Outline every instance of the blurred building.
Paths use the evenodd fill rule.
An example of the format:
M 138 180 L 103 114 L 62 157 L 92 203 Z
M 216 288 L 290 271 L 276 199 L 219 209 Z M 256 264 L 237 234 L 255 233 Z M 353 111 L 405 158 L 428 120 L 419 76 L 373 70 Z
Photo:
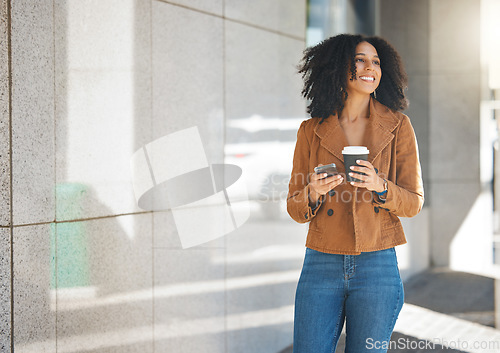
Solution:
M 398 247 L 399 263 L 404 279 L 431 266 L 443 266 L 480 273 L 493 273 L 495 218 L 493 193 L 497 128 L 495 113 L 498 109 L 498 26 L 494 16 L 499 1 L 489 0 L 263 0 L 249 1 L 227 0 L 154 0 L 58 1 L 0 0 L 0 195 L 0 347 L 1 352 L 278 352 L 292 342 L 293 298 L 303 255 L 306 227 L 291 222 L 283 208 L 296 130 L 301 120 L 306 119 L 305 102 L 300 98 L 301 80 L 295 71 L 304 48 L 332 35 L 344 32 L 382 35 L 400 51 L 410 78 L 408 111 L 418 139 L 426 193 L 425 209 L 415 218 L 403 220 L 409 244 Z M 183 249 L 171 210 L 150 211 L 139 208 L 132 188 L 130 158 L 138 150 L 152 141 L 193 126 L 198 127 L 208 162 L 239 164 L 248 183 L 250 220 L 230 234 L 193 248 Z

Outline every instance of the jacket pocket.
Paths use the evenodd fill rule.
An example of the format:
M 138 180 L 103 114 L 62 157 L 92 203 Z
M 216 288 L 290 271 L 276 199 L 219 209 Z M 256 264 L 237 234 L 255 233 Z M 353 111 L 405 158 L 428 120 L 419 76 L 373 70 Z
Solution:
M 392 229 L 398 226 L 400 222 L 398 217 L 385 210 L 381 210 L 383 211 L 383 218 L 381 223 L 382 227 L 382 231 Z

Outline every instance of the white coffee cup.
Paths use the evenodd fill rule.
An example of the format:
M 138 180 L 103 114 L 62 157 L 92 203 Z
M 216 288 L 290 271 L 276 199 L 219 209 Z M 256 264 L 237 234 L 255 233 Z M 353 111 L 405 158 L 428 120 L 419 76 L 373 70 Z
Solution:
M 347 181 L 350 182 L 361 182 L 363 181 L 350 176 L 349 173 L 351 171 L 350 167 L 356 165 L 360 166 L 355 162 L 358 160 L 368 160 L 369 151 L 367 147 L 363 146 L 345 146 L 342 152 L 344 159 L 344 163 Z M 361 174 L 365 173 L 358 173 Z

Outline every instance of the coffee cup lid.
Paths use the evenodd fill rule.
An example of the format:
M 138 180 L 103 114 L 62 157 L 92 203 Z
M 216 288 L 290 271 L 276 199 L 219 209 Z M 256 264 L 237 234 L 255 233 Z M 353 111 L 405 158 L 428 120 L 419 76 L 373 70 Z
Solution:
M 369 154 L 369 150 L 364 146 L 347 146 L 342 150 L 342 154 Z

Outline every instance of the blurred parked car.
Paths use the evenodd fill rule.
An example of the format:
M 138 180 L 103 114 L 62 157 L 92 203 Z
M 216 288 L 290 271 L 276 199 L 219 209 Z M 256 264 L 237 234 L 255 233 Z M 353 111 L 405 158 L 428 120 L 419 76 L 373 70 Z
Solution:
M 243 174 L 247 181 L 248 197 L 251 201 L 257 201 L 264 215 L 268 218 L 278 218 L 282 212 L 282 207 L 287 195 L 289 178 L 291 173 L 293 156 L 297 131 L 303 119 L 291 118 L 287 119 L 273 118 L 265 118 L 261 116 L 255 115 L 248 118 L 230 120 L 226 132 L 225 163 L 238 165 L 242 168 Z

